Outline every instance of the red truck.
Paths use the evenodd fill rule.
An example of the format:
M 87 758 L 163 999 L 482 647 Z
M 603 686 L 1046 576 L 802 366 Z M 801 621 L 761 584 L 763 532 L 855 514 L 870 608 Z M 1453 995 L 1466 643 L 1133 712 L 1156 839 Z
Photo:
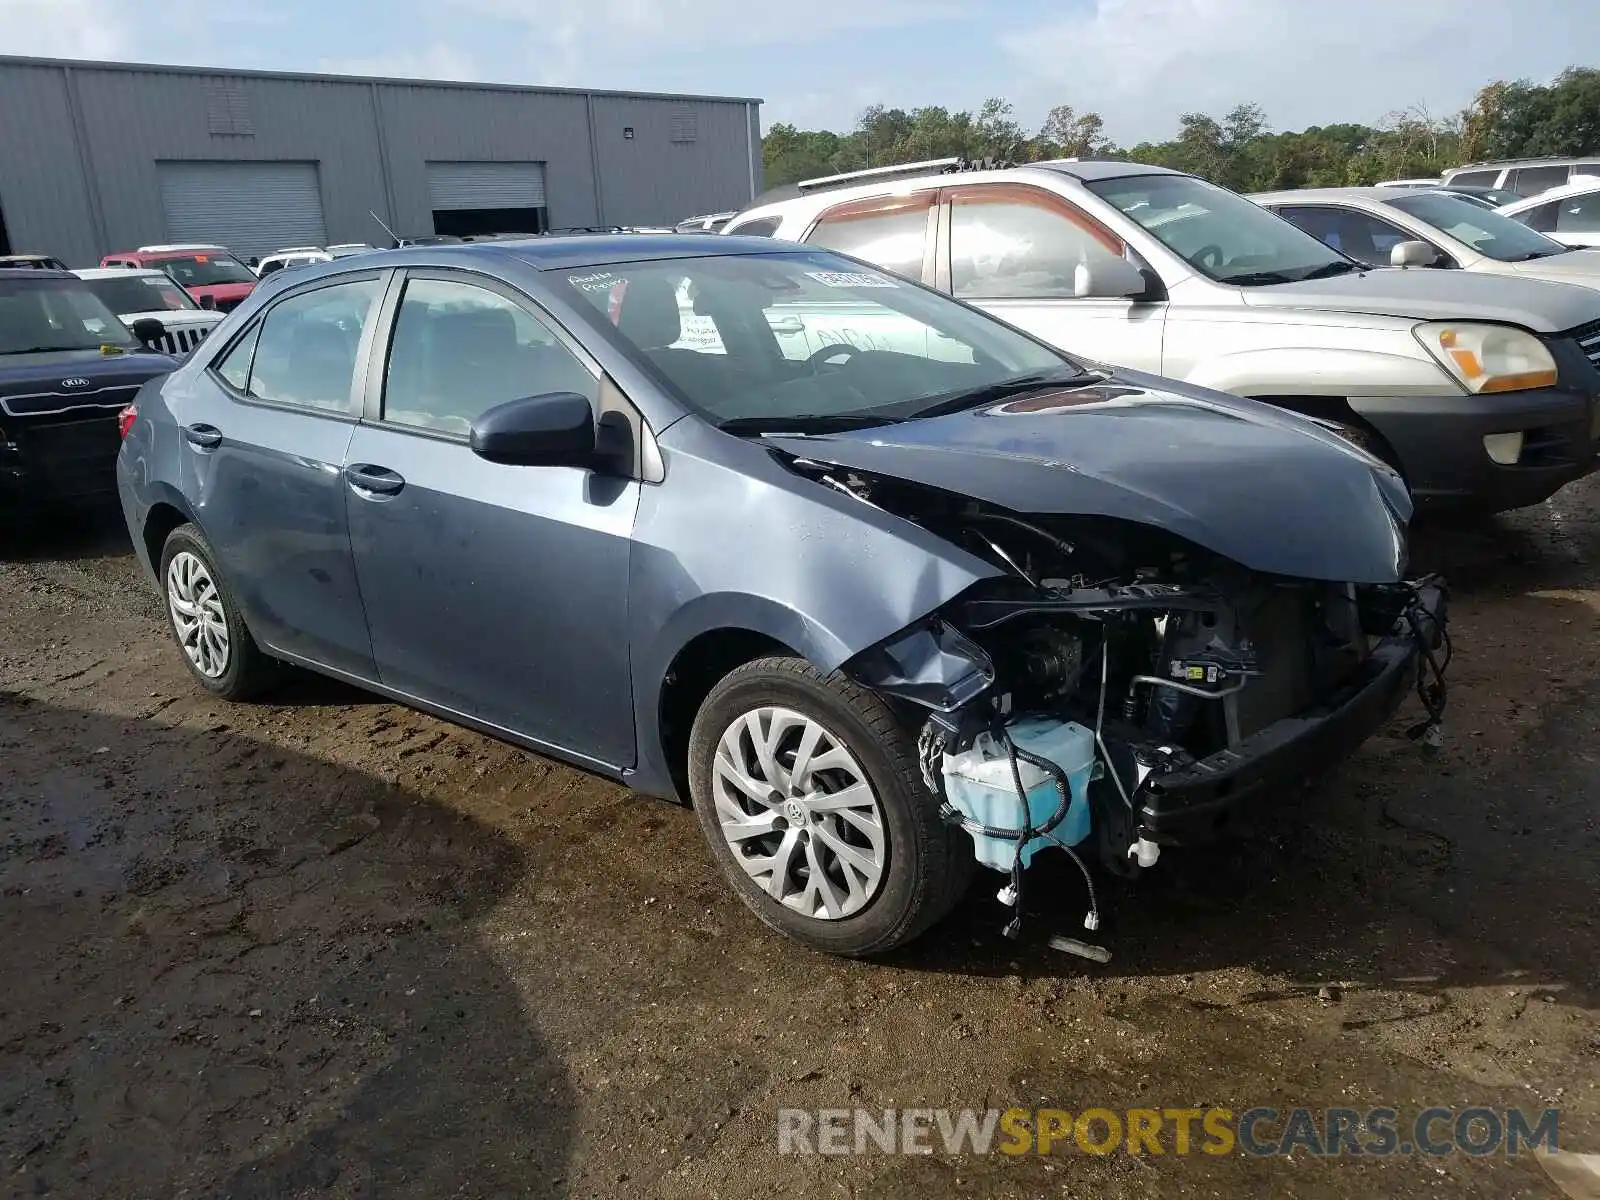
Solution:
M 155 245 L 107 255 L 101 261 L 102 267 L 146 267 L 164 271 L 204 307 L 226 312 L 238 306 L 259 281 L 250 268 L 221 245 Z

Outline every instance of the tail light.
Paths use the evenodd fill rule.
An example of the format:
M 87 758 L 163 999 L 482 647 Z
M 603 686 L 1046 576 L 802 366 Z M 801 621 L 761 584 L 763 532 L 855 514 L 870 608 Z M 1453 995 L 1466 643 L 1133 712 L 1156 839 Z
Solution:
M 117 417 L 119 436 L 125 439 L 137 417 L 137 406 L 130 403 L 118 412 Z

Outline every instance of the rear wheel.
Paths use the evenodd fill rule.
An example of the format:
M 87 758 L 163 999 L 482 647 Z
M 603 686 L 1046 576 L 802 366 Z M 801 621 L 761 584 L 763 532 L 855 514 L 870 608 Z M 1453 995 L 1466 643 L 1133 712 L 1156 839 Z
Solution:
M 259 650 L 245 625 L 241 613 L 215 565 L 215 554 L 197 527 L 187 523 L 174 529 L 165 541 L 160 561 L 160 574 L 166 605 L 169 627 L 192 677 L 210 692 L 230 700 L 244 700 L 259 694 L 277 678 L 276 664 Z
M 718 866 L 743 901 L 768 925 L 821 951 L 854 956 L 882 953 L 911 940 L 948 913 L 964 892 L 974 867 L 969 838 L 940 821 L 937 802 L 922 783 L 910 737 L 883 700 L 837 673 L 825 676 L 798 658 L 766 658 L 739 667 L 713 688 L 697 716 L 690 738 L 690 781 L 698 820 Z

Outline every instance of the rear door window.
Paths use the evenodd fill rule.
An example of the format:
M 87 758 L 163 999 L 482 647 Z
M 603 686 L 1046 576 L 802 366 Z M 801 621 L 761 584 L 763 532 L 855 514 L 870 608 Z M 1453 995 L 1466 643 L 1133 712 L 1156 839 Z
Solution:
M 217 366 L 217 374 L 250 398 L 344 415 L 354 415 L 358 407 L 352 396 L 354 374 L 361 340 L 381 291 L 378 279 L 364 279 L 291 295 L 272 307 L 260 323 L 257 332 L 238 343 Z
M 1568 181 L 1571 169 L 1568 165 L 1517 168 L 1511 172 L 1507 187 L 1525 196 L 1534 196 L 1553 187 L 1561 186 Z
M 1491 187 L 1495 185 L 1500 174 L 1500 169 L 1477 170 L 1454 174 L 1449 178 L 1452 185 Z
M 845 253 L 906 277 L 921 280 L 929 241 L 929 223 L 933 208 L 933 192 L 911 196 L 875 199 L 838 206 L 825 213 L 804 240 L 809 244 Z

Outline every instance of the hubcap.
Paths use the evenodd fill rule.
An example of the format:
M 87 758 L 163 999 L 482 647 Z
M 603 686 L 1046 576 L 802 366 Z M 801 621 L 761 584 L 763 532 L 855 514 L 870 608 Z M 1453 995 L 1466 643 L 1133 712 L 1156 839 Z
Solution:
M 167 596 L 172 620 L 179 642 L 194 668 L 207 678 L 218 678 L 228 669 L 230 649 L 229 633 L 220 595 L 205 563 L 193 553 L 183 551 L 173 557 L 167 571 Z
M 786 708 L 764 707 L 748 712 L 728 726 L 718 743 L 713 770 L 712 791 L 719 824 L 735 861 L 770 897 L 809 917 L 831 921 L 852 916 L 871 902 L 881 883 L 888 856 L 881 808 L 863 769 L 841 741 L 816 721 Z

